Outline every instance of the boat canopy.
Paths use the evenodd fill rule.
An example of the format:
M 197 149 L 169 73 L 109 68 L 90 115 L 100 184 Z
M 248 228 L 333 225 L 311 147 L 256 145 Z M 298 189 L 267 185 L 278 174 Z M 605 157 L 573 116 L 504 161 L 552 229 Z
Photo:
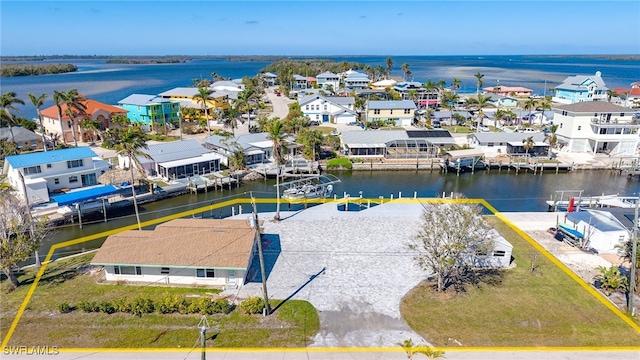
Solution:
M 52 196 L 53 200 L 58 203 L 59 206 L 63 206 L 77 203 L 98 198 L 104 196 L 115 194 L 118 190 L 112 185 L 103 185 L 83 190 L 75 191 L 60 195 Z
M 481 150 L 473 149 L 466 149 L 464 150 L 455 150 L 447 151 L 446 154 L 447 154 L 450 161 L 454 161 L 460 158 L 483 157 L 485 153 Z

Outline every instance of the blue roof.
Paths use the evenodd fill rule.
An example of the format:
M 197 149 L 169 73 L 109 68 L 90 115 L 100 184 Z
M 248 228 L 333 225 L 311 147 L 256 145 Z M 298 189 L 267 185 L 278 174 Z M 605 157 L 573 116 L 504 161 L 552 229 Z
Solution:
M 83 201 L 95 199 L 104 196 L 113 194 L 117 192 L 117 189 L 112 185 L 105 185 L 77 191 L 67 193 L 62 195 L 53 196 L 52 199 L 56 202 L 61 206 L 78 203 Z
M 15 169 L 51 163 L 54 163 L 97 156 L 95 152 L 88 147 L 79 147 L 75 148 L 72 148 L 56 150 L 52 150 L 44 152 L 26 154 L 9 156 L 5 158 L 11 166 L 11 167 Z

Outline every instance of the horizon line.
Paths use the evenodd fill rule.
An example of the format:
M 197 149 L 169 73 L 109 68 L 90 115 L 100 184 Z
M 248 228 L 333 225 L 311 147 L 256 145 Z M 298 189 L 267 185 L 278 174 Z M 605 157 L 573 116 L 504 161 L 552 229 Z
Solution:
M 158 54 L 154 55 L 148 54 L 137 55 L 133 54 L 116 54 L 112 55 L 102 54 L 34 54 L 12 55 L 2 55 L 1 58 L 22 57 L 62 57 L 66 56 L 83 57 L 107 57 L 124 56 L 147 57 L 187 56 L 196 57 L 227 57 L 231 56 L 238 57 L 316 57 L 320 56 L 331 57 L 431 57 L 450 56 L 454 57 L 473 56 L 530 56 L 630 56 L 640 58 L 640 54 L 626 53 L 576 53 L 572 54 L 568 53 L 546 54 L 461 54 L 455 55 L 449 54 L 429 55 L 413 54 L 393 55 L 371 54 L 315 54 L 311 55 L 291 54 L 249 54 L 245 55 L 235 54 L 222 54 L 218 55 L 212 54 L 205 55 L 201 54 Z

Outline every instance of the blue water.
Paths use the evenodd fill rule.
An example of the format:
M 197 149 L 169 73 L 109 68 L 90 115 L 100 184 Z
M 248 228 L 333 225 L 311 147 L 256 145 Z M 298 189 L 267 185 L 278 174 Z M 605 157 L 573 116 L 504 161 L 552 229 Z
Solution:
M 133 93 L 156 94 L 180 86 L 193 86 L 193 79 L 210 78 L 212 71 L 231 79 L 255 75 L 271 62 L 257 61 L 229 61 L 222 59 L 196 59 L 186 63 L 142 65 L 108 64 L 103 59 L 73 60 L 46 60 L 52 63 L 74 63 L 79 69 L 76 73 L 24 77 L 0 78 L 1 92 L 13 91 L 28 104 L 20 107 L 22 117 L 29 118 L 36 117 L 36 111 L 29 103 L 27 93 L 41 94 L 45 93 L 49 95 L 44 107 L 54 105 L 51 97 L 54 90 L 65 90 L 76 88 L 86 96 L 110 104 L 114 104 Z M 628 87 L 631 82 L 640 80 L 640 60 L 611 60 L 600 57 L 548 57 L 526 56 L 395 56 L 392 75 L 402 77 L 401 64 L 407 63 L 416 81 L 444 79 L 449 85 L 455 76 L 461 80 L 461 93 L 473 93 L 476 89 L 476 73 L 484 73 L 483 86 L 523 86 L 533 89 L 535 93 L 541 95 L 560 83 L 568 76 L 579 74 L 593 74 L 600 70 L 608 88 Z M 360 62 L 373 66 L 379 65 L 386 67 L 386 56 L 329 56 L 321 58 L 339 61 Z

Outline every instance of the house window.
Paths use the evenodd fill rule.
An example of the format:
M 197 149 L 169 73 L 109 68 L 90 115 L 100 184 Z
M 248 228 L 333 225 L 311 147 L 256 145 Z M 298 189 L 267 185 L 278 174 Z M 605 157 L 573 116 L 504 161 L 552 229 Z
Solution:
M 620 117 L 624 117 L 624 113 L 620 113 Z
M 32 147 L 36 147 L 37 145 L 37 144 L 36 140 L 31 140 L 30 145 Z
M 68 183 L 73 183 L 78 182 L 78 177 L 76 176 L 70 176 L 68 181 L 70 182 Z
M 581 130 L 581 126 L 578 126 L 577 130 L 580 131 Z
M 306 105 L 305 108 L 307 110 L 309 110 L 309 105 Z
M 490 144 L 489 142 L 487 146 L 490 147 L 494 147 L 494 143 L 490 142 Z
M 392 116 L 393 112 L 393 109 L 390 109 L 390 113 Z
M 81 167 L 83 166 L 83 159 L 76 159 L 78 160 L 73 160 L 67 161 L 67 164 L 68 168 L 72 168 Z
M 48 168 L 52 168 L 52 164 L 47 164 L 46 167 Z
M 58 185 L 59 183 L 59 178 L 54 178 L 54 184 Z
M 493 251 L 493 256 L 498 257 L 502 257 L 506 256 L 506 252 L 504 251 L 497 250 L 499 251 Z
M 325 103 L 323 107 L 325 111 L 329 108 L 328 107 Z
M 23 174 L 26 175 L 36 174 L 41 173 L 41 168 L 38 164 L 38 166 L 27 167 L 23 169 Z
M 162 267 L 160 273 L 163 274 L 169 274 L 170 270 L 170 268 L 166 267 Z
M 379 113 L 380 115 L 380 109 L 374 109 L 374 114 L 378 115 Z
M 196 274 L 197 277 L 200 278 L 214 278 L 215 276 L 215 274 L 214 269 L 197 269 Z
M 410 114 L 410 109 L 404 109 L 404 114 Z
M 119 268 L 119 270 L 113 271 L 117 274 L 124 275 L 130 275 L 141 276 L 142 274 L 141 267 L 139 266 L 119 266 L 113 268 Z
M 114 274 L 119 275 L 120 275 L 120 267 L 118 266 L 114 266 L 113 268 Z

